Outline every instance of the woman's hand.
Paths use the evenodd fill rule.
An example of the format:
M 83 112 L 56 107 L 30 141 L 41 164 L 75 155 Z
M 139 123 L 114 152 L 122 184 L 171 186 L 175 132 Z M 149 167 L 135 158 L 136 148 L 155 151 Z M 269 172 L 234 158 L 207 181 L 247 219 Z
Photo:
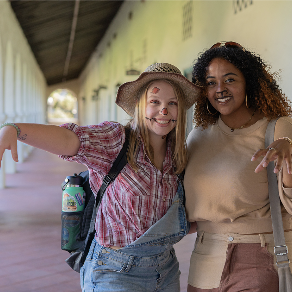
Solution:
M 258 166 L 256 167 L 255 172 L 257 173 L 263 170 L 272 161 L 276 161 L 275 167 L 274 169 L 274 173 L 278 173 L 282 167 L 282 166 L 286 166 L 287 170 L 287 171 L 290 175 L 292 172 L 292 165 L 291 161 L 292 149 L 291 145 L 292 146 L 288 140 L 284 138 L 280 138 L 275 141 L 271 144 L 269 145 L 267 149 L 261 149 L 256 152 L 253 156 L 251 160 L 254 161 L 258 159 L 259 157 L 264 156 L 264 157 Z
M 2 161 L 5 150 L 11 150 L 11 154 L 14 161 L 17 162 L 18 162 L 17 143 L 17 133 L 16 129 L 12 126 L 4 126 L 4 127 L 0 129 L 0 168 L 1 166 L 1 161 Z
M 275 161 L 274 173 L 278 173 L 283 166 L 283 185 L 288 188 L 292 188 L 292 164 L 291 160 L 292 150 L 291 140 L 288 138 L 280 138 L 269 145 L 267 149 L 261 149 L 256 152 L 253 156 L 251 160 L 254 161 L 259 158 L 263 156 L 262 160 L 256 168 L 254 172 L 258 173 L 268 166 L 271 161 Z

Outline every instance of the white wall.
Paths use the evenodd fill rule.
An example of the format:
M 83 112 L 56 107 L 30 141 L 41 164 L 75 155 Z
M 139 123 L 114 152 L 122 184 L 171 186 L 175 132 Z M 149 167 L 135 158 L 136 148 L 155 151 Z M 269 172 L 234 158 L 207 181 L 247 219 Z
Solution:
M 32 122 L 45 123 L 45 93 L 46 83 L 43 75 L 37 63 L 18 22 L 7 0 L 2 0 L 0 3 L 0 125 L 6 122 Z M 14 173 L 16 170 L 15 162 L 11 159 L 11 155 L 7 152 L 5 156 L 2 168 L 0 170 L 0 188 L 5 187 L 5 173 Z M 19 160 L 23 161 L 32 148 L 19 143 Z
M 198 54 L 219 41 L 235 41 L 258 54 L 271 65 L 273 71 L 281 70 L 282 78 L 279 82 L 283 90 L 288 96 L 292 97 L 292 89 L 289 85 L 292 75 L 292 68 L 289 56 L 292 49 L 292 42 L 290 30 L 292 26 L 292 1 L 259 1 L 255 0 L 213 1 L 146 1 L 125 1 L 106 33 L 102 41 L 97 48 L 86 68 L 82 73 L 80 78 L 81 94 L 85 102 L 80 115 L 82 115 L 81 124 L 91 124 L 98 123 L 104 120 L 114 120 L 124 123 L 129 118 L 123 111 L 114 104 L 116 89 L 116 84 L 136 79 L 139 76 L 128 76 L 124 73 L 129 69 L 135 69 L 141 72 L 149 65 L 155 62 L 168 62 L 174 64 L 183 72 L 190 69 Z M 191 37 L 183 40 L 183 13 L 185 5 L 190 13 L 191 18 L 190 22 L 192 27 Z M 101 85 L 106 85 L 107 89 L 100 91 L 99 101 L 92 101 L 93 90 Z M 131 12 L 132 18 L 128 19 Z

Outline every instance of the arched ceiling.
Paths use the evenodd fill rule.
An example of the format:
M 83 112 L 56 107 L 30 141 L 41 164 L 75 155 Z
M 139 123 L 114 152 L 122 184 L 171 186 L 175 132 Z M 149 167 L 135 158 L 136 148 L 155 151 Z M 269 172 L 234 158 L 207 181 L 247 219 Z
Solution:
M 89 1 L 83 0 L 44 1 L 36 0 L 10 0 L 11 6 L 20 24 L 35 57 L 46 79 L 48 85 L 51 85 L 78 78 L 88 61 L 91 55 L 100 41 L 117 12 L 124 1 L 94 0 Z

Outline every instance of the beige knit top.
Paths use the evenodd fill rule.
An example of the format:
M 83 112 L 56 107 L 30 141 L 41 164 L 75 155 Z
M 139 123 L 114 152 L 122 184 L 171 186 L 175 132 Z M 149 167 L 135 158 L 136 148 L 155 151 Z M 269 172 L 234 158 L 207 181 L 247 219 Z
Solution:
M 264 144 L 265 134 L 268 122 L 266 118 L 260 120 L 248 128 L 236 129 L 232 132 L 219 117 L 218 122 L 204 130 L 195 127 L 189 135 L 187 141 L 189 156 L 189 160 L 185 175 L 184 182 L 186 197 L 186 208 L 189 221 L 197 221 L 199 231 L 204 231 L 212 233 L 235 233 L 246 234 L 268 232 L 272 232 L 272 228 L 269 205 L 267 175 L 266 169 L 256 175 L 254 171 L 260 160 L 252 162 L 251 157 L 259 148 L 265 148 Z M 292 189 L 282 189 L 281 175 L 279 175 L 280 195 L 283 206 L 282 210 L 284 229 L 292 229 Z M 275 139 L 282 137 L 292 137 L 292 118 L 283 117 L 278 120 L 275 130 Z

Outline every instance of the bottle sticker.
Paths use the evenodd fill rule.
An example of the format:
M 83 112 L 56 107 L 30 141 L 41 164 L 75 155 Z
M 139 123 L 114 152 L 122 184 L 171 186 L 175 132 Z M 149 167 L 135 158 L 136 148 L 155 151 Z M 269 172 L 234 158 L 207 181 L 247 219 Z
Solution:
M 77 203 L 75 198 L 71 196 L 67 193 L 66 192 L 63 196 L 63 198 L 62 211 L 67 212 L 72 212 L 77 211 Z
M 75 196 L 76 199 L 80 207 L 81 206 L 84 204 L 83 195 L 82 197 L 80 193 L 76 193 Z

